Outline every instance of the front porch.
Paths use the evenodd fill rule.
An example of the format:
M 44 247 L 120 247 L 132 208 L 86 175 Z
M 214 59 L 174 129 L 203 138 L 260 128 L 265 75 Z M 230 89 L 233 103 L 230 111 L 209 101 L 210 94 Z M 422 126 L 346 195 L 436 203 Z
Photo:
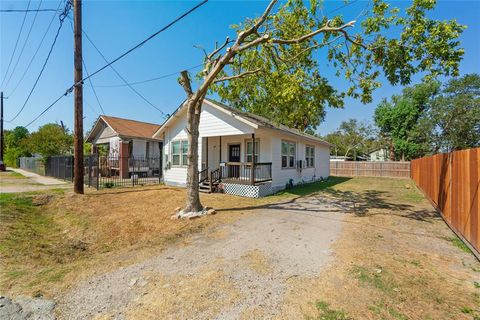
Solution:
M 260 136 L 253 134 L 210 137 L 202 137 L 201 169 L 199 176 L 200 190 L 203 192 L 221 192 L 243 196 L 252 197 L 259 197 L 271 194 L 272 170 L 271 156 L 269 148 L 269 138 Z

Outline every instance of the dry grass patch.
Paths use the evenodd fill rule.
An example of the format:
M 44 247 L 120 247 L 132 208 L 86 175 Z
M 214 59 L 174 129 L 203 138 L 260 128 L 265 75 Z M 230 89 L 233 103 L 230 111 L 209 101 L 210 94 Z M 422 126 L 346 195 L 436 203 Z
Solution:
M 230 281 L 228 276 L 221 270 L 215 270 L 210 267 L 199 270 L 199 272 L 190 275 L 158 276 L 151 281 L 153 284 L 148 287 L 145 294 L 137 305 L 131 308 L 127 313 L 127 319 L 190 319 L 194 318 L 209 319 L 213 319 L 225 308 L 231 307 L 240 298 L 240 294 Z
M 234 221 L 248 212 L 248 208 L 266 204 L 265 199 L 251 199 L 219 194 L 202 195 L 203 204 L 220 210 L 219 214 L 192 220 L 171 220 L 174 209 L 185 204 L 185 189 L 156 185 L 158 186 L 103 190 L 99 191 L 87 189 L 85 195 L 78 195 L 71 192 L 50 191 L 22 194 L 8 194 L 3 196 L 0 231 L 0 246 L 1 268 L 0 289 L 4 294 L 15 295 L 20 294 L 54 296 L 72 284 L 94 273 L 99 273 L 142 260 L 158 253 L 173 242 L 188 244 L 190 235 L 223 223 Z M 221 237 L 226 235 L 216 234 Z
M 267 275 L 271 273 L 273 269 L 268 260 L 267 256 L 258 249 L 253 250 L 249 251 L 241 257 L 240 263 L 244 264 L 248 268 L 253 270 L 261 275 Z
M 362 178 L 356 178 L 337 185 L 325 192 L 344 198 L 347 194 L 355 197 L 356 213 L 345 217 L 342 235 L 333 247 L 336 259 L 317 279 L 300 277 L 289 282 L 289 291 L 280 318 L 288 318 L 303 314 L 315 319 L 477 319 L 480 315 L 480 289 L 474 287 L 474 282 L 480 275 L 476 268 L 480 265 L 472 255 L 465 252 L 454 246 L 451 241 L 452 233 L 445 224 L 409 180 Z M 319 303 L 327 308 L 319 308 Z M 338 317 L 332 317 L 337 313 Z

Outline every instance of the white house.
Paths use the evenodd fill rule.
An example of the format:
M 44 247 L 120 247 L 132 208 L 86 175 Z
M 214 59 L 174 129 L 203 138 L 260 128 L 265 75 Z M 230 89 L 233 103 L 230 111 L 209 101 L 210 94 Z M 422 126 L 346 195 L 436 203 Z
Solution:
M 385 148 L 380 148 L 374 150 L 369 153 L 369 161 L 389 161 L 389 154 L 390 156 L 389 150 L 388 150 Z
M 265 118 L 231 108 L 206 98 L 203 104 L 200 118 L 199 159 L 200 180 L 204 191 L 213 191 L 218 188 L 227 193 L 253 197 L 264 196 L 285 188 L 287 185 L 312 182 L 329 176 L 329 152 L 330 144 L 316 137 L 282 125 L 275 125 Z M 187 157 L 188 143 L 185 129 L 187 120 L 186 109 L 182 104 L 152 137 L 164 141 L 164 182 L 169 185 L 185 186 L 187 173 Z

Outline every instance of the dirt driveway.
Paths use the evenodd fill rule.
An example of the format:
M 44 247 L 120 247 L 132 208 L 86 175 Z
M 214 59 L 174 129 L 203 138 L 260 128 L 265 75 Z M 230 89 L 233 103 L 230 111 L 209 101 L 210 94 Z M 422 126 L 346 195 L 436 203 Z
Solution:
M 191 238 L 188 244 L 174 247 L 151 259 L 84 281 L 72 289 L 61 301 L 58 308 L 63 319 L 105 318 L 110 319 L 205 319 L 271 318 L 278 314 L 283 302 L 287 284 L 292 279 L 299 276 L 316 276 L 331 258 L 333 254 L 330 247 L 341 231 L 343 215 L 341 208 L 335 202 L 327 203 L 318 196 L 309 196 L 298 200 L 256 210 L 257 212 L 233 223 L 221 226 L 208 235 L 197 235 Z M 298 208 L 315 206 L 316 210 L 302 213 Z

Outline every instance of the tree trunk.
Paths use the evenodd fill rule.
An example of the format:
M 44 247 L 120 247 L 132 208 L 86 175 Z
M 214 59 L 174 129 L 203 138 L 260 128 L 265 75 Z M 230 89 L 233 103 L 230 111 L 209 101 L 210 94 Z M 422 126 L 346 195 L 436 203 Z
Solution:
M 203 101 L 203 97 L 200 99 L 196 99 L 191 88 L 190 79 L 186 71 L 182 71 L 181 76 L 180 83 L 183 87 L 186 93 L 188 98 L 186 102 L 187 114 L 187 122 L 186 131 L 188 139 L 188 148 L 187 157 L 188 161 L 187 178 L 186 184 L 187 190 L 186 205 L 183 212 L 197 212 L 202 211 L 203 207 L 200 201 L 199 190 L 198 152 L 199 127 L 201 108 Z
M 188 151 L 187 156 L 188 160 L 187 183 L 187 193 L 186 206 L 183 212 L 196 212 L 201 211 L 203 207 L 200 201 L 199 190 L 199 181 L 198 156 L 199 124 L 202 100 L 196 105 L 189 100 L 187 103 L 187 125 L 186 129 L 188 138 Z
M 390 159 L 391 161 L 395 161 L 395 153 L 393 141 L 392 139 L 390 142 Z

